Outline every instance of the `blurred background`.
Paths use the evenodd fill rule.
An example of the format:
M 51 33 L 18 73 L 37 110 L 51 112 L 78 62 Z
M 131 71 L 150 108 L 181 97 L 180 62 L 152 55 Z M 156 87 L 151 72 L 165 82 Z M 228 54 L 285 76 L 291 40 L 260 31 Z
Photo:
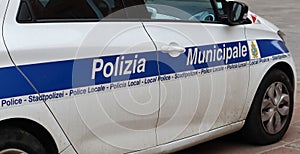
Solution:
M 261 16 L 270 21 L 279 27 L 286 35 L 286 37 L 287 45 L 293 56 L 296 64 L 298 76 L 298 81 L 300 81 L 300 0 L 238 0 L 244 2 L 249 5 L 249 7 L 251 11 Z

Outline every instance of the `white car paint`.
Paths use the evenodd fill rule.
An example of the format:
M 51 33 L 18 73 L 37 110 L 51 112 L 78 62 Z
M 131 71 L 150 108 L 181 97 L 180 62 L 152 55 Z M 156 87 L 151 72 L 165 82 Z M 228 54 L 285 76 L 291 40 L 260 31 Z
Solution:
M 20 2 L 16 0 L 0 0 L 0 26 L 4 28 L 0 32 L 3 37 L 0 41 L 0 68 L 15 67 L 14 62 L 23 74 L 19 74 L 28 84 L 23 86 L 31 89 L 35 93 L 0 99 L 0 101 L 19 98 L 25 99 L 31 96 L 39 96 L 52 93 L 53 91 L 60 92 L 69 97 L 44 101 L 39 100 L 32 104 L 28 103 L 0 108 L 0 122 L 8 119 L 19 118 L 29 119 L 38 123 L 48 130 L 56 142 L 59 152 L 64 153 L 99 153 L 104 151 L 108 153 L 152 153 L 173 152 L 237 131 L 241 129 L 261 80 L 271 67 L 280 62 L 288 64 L 292 69 L 296 80 L 294 62 L 289 52 L 285 58 L 234 69 L 228 69 L 216 72 L 176 80 L 164 81 L 127 88 L 116 88 L 103 93 L 80 94 L 70 96 L 73 91 L 96 87 L 96 83 L 86 86 L 77 86 L 82 78 L 88 77 L 93 79 L 91 72 L 86 71 L 76 60 L 87 59 L 92 60 L 95 64 L 93 73 L 98 74 L 105 70 L 105 66 L 109 67 L 108 63 L 101 62 L 101 57 L 108 57 L 118 55 L 130 55 L 137 61 L 144 59 L 140 55 L 155 53 L 149 60 L 160 62 L 161 56 L 169 54 L 170 59 L 183 55 L 178 50 L 190 47 L 217 44 L 222 46 L 233 42 L 243 42 L 248 46 L 260 39 L 282 40 L 277 34 L 278 28 L 258 16 L 259 23 L 236 26 L 229 26 L 220 24 L 167 22 L 111 22 L 51 23 L 23 24 L 17 23 L 15 19 Z M 36 80 L 32 80 L 31 71 L 25 70 L 34 65 L 47 64 L 68 61 L 74 61 L 71 88 L 44 91 L 40 86 L 36 86 L 41 80 L 50 85 L 56 84 L 54 80 L 50 80 L 45 72 L 54 70 L 42 70 Z M 143 82 L 147 79 L 158 79 L 159 75 L 141 77 Z M 124 71 L 114 71 L 110 76 L 117 80 L 117 74 L 124 73 Z M 167 50 L 171 45 L 175 51 L 164 53 L 159 51 Z M 60 74 L 55 75 L 61 80 L 66 80 Z M 160 72 L 164 71 L 158 68 L 154 71 Z M 104 86 L 110 86 L 110 83 L 105 83 Z M 13 61 L 9 57 L 8 50 Z M 4 16 L 6 17 L 2 26 Z M 104 67 L 99 67 L 102 63 Z M 163 31 L 164 35 L 160 35 Z M 112 68 L 116 68 L 116 64 Z
M 244 104 L 240 102 L 245 102 L 247 91 L 247 84 L 249 76 L 249 67 L 245 67 L 237 70 L 225 70 L 203 76 L 189 77 L 191 78 L 162 82 L 161 87 L 162 91 L 161 98 L 161 107 L 159 121 L 157 132 L 159 144 L 167 143 L 171 140 L 176 140 L 188 137 L 192 135 L 201 133 L 238 121 L 241 115 Z M 176 22 L 172 23 L 148 22 L 143 22 L 147 31 L 152 37 L 158 48 L 158 50 L 163 50 L 162 47 L 174 43 L 181 47 L 202 46 L 208 44 L 220 44 L 225 43 L 224 40 L 228 42 L 234 42 L 240 40 L 246 40 L 245 35 L 239 35 L 244 33 L 244 26 L 238 26 L 232 27 L 225 25 L 212 24 L 184 23 Z M 180 60 L 176 56 L 167 60 L 171 61 L 173 60 L 178 61 Z M 220 37 L 219 33 L 226 33 L 228 34 Z M 163 30 L 166 35 L 159 35 Z M 237 95 L 241 97 L 232 97 L 232 95 Z M 233 88 L 239 85 L 240 89 Z M 207 37 L 199 38 L 201 35 Z M 166 61 L 164 58 L 159 61 Z M 178 91 L 181 95 L 177 95 Z

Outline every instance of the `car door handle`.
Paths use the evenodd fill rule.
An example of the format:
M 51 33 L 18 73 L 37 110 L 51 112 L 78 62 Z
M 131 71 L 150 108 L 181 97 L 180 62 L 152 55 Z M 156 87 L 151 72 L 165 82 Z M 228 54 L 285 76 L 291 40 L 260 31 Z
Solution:
M 166 45 L 161 47 L 161 51 L 165 53 L 172 53 L 170 54 L 174 53 L 173 54 L 177 53 L 181 54 L 185 52 L 185 48 L 180 46 L 176 43 L 170 43 L 170 45 Z
M 179 54 L 185 53 L 185 48 L 183 47 L 171 45 L 166 45 L 168 46 L 162 46 L 161 48 L 162 52 L 167 53 L 181 53 Z

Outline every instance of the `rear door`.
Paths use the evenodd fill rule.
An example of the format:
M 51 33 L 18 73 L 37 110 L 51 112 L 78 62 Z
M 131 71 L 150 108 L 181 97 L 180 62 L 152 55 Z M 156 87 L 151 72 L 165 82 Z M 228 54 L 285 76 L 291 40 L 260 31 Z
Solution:
M 155 130 L 158 117 L 159 103 L 159 83 L 154 80 L 158 75 L 158 70 L 156 49 L 145 31 L 141 22 L 120 22 L 126 15 L 122 9 L 122 2 L 118 0 L 102 1 L 78 0 L 74 1 L 66 0 L 11 0 L 8 9 L 4 26 L 4 38 L 12 59 L 40 94 L 27 93 L 23 95 L 27 98 L 24 104 L 46 103 L 55 116 L 78 153 L 100 153 L 104 151 L 108 153 L 120 153 L 152 147 L 157 144 Z
M 151 21 L 144 21 L 145 28 L 155 43 L 158 49 L 158 55 L 160 78 L 160 108 L 159 120 L 157 129 L 158 143 L 161 144 L 202 133 L 233 123 L 238 122 L 243 108 L 247 90 L 249 74 L 248 59 L 249 61 L 248 46 L 244 33 L 244 26 L 232 26 L 225 25 L 220 22 L 219 13 L 223 8 L 223 3 L 209 0 L 191 0 L 187 1 L 173 0 L 148 0 L 146 5 L 151 15 Z

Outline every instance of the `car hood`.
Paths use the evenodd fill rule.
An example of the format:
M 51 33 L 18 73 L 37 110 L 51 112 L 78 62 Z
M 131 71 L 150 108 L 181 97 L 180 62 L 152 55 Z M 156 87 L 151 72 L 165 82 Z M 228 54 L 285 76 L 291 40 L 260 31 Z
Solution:
M 248 17 L 252 22 L 252 24 L 262 24 L 269 28 L 272 31 L 276 32 L 280 30 L 278 27 L 269 21 L 258 15 L 250 11 L 249 10 Z

